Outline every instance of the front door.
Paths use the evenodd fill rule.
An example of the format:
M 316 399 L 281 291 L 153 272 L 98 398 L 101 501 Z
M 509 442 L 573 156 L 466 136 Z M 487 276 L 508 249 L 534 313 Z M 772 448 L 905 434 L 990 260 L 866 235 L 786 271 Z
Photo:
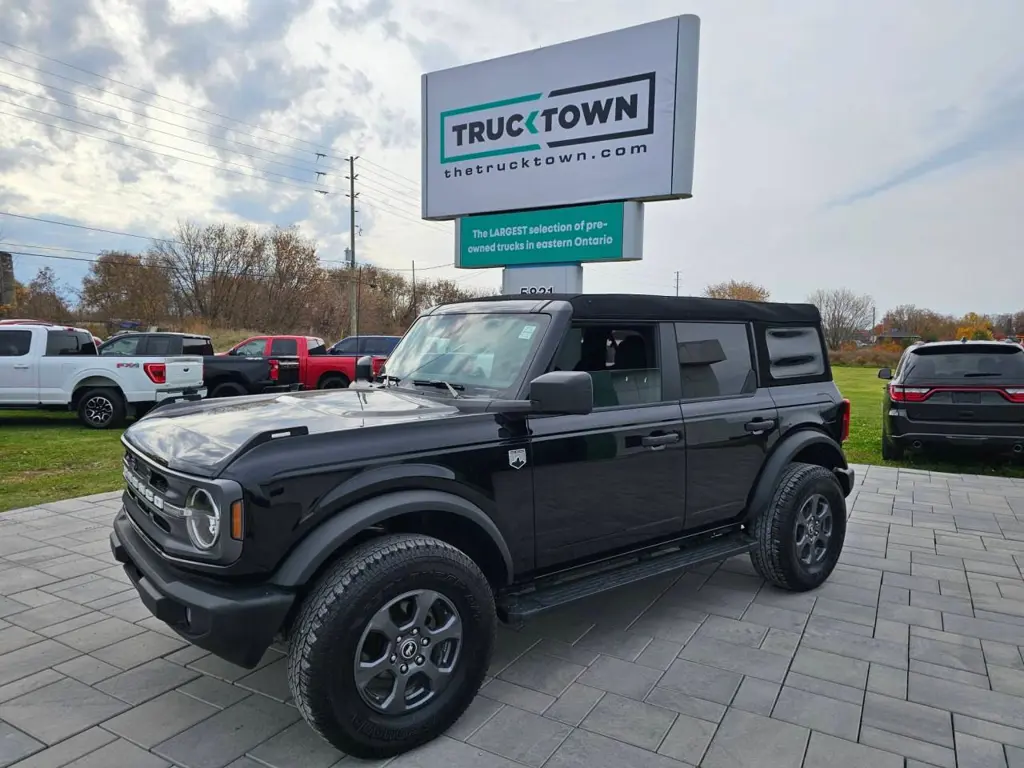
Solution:
M 7 404 L 18 404 L 22 403 L 34 405 L 39 402 L 38 379 L 38 357 L 30 356 L 32 337 L 32 330 L 0 329 L 0 402 Z
M 775 404 L 767 388 L 758 388 L 748 324 L 742 323 L 688 322 L 675 324 L 679 358 L 683 413 L 687 427 L 687 494 L 686 527 L 688 531 L 729 522 L 742 513 L 769 448 L 778 437 L 778 416 Z
M 595 410 L 587 416 L 549 416 L 530 419 L 534 493 L 537 568 L 551 568 L 594 555 L 628 547 L 682 532 L 685 509 L 685 433 L 678 397 L 678 377 L 663 377 L 662 327 L 670 334 L 671 325 L 573 326 L 551 369 L 588 371 L 594 380 Z

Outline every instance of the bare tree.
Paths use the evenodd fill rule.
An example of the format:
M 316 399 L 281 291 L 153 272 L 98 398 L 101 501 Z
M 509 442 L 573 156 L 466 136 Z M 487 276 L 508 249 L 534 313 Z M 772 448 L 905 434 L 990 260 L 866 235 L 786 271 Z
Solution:
M 857 294 L 846 288 L 828 290 L 820 289 L 809 296 L 808 301 L 819 309 L 822 319 L 823 328 L 827 344 L 830 349 L 838 349 L 844 343 L 855 340 L 857 332 L 869 328 L 874 316 L 874 301 L 870 296 Z

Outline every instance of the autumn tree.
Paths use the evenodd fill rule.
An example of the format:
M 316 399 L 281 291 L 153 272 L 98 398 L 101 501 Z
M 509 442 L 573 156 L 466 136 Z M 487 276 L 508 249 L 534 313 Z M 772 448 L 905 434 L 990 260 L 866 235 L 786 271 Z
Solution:
M 135 320 L 147 325 L 158 324 L 170 315 L 172 293 L 169 275 L 151 254 L 141 255 L 118 251 L 102 253 L 90 267 L 89 272 L 83 280 L 81 295 L 81 310 L 97 315 L 102 321 L 119 320 Z
M 986 340 L 993 339 L 994 337 L 991 321 L 986 317 L 973 312 L 969 312 L 962 317 L 956 331 L 956 338 L 965 338 L 973 340 Z
M 769 300 L 770 293 L 766 288 L 751 282 L 732 280 L 706 286 L 703 296 L 710 298 L 743 300 L 764 302 Z
M 35 276 L 20 292 L 16 286 L 16 304 L 18 316 L 59 323 L 67 322 L 71 317 L 70 294 L 67 288 L 58 282 L 55 272 L 51 267 L 40 268 Z
M 917 335 L 926 341 L 933 341 L 953 338 L 958 324 L 956 318 L 938 313 L 928 309 L 909 304 L 895 307 L 886 312 L 881 321 L 881 330 L 886 331 L 897 330 Z
M 866 330 L 871 324 L 875 313 L 874 300 L 869 296 L 856 294 L 847 287 L 828 290 L 821 289 L 808 296 L 808 302 L 815 305 L 821 314 L 823 329 L 828 349 L 838 350 L 843 344 L 854 340 L 858 331 Z

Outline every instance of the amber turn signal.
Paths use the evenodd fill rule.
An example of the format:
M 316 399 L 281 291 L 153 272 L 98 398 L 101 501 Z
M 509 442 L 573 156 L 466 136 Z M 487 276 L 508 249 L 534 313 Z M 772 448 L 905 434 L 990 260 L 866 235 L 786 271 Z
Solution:
M 230 534 L 232 539 L 239 540 L 243 539 L 243 505 L 240 500 L 232 503 L 231 507 Z

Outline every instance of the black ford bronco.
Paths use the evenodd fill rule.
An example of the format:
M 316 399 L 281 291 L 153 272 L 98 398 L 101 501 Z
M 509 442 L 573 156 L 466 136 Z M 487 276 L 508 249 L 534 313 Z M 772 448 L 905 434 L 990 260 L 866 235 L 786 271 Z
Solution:
M 843 546 L 853 474 L 840 448 L 848 433 L 850 409 L 833 382 L 818 311 L 812 306 L 686 298 L 597 294 L 522 298 L 499 297 L 437 307 L 417 319 L 376 379 L 347 389 L 265 395 L 166 406 L 134 424 L 124 435 L 126 492 L 109 541 L 149 610 L 192 643 L 240 666 L 253 668 L 277 638 L 289 640 L 289 680 L 296 705 L 312 728 L 343 752 L 369 758 L 392 756 L 430 740 L 452 726 L 473 699 L 488 669 L 497 621 L 520 623 L 541 612 L 630 583 L 747 553 L 764 579 L 786 590 L 813 590 L 831 574 Z

